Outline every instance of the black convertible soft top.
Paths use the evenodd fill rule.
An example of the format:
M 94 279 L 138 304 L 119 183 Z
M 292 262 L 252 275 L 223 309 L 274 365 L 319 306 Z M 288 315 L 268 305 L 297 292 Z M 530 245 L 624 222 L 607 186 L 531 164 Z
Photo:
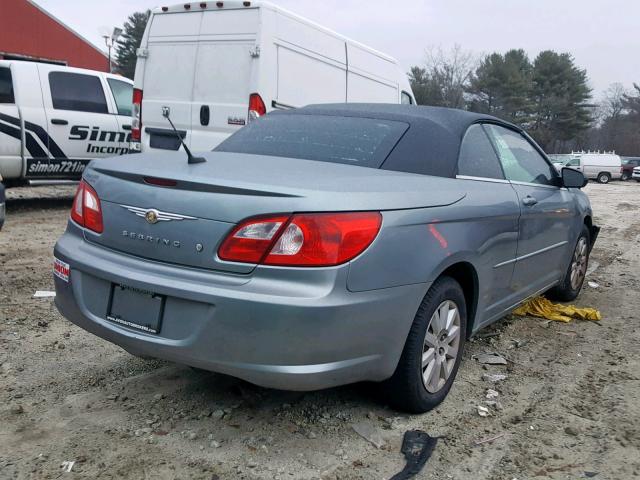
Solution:
M 409 128 L 381 166 L 382 169 L 448 177 L 455 177 L 460 146 L 462 139 L 470 125 L 479 122 L 496 123 L 521 132 L 521 129 L 490 115 L 475 113 L 456 109 L 411 105 L 347 103 L 343 104 L 334 104 L 312 105 L 293 110 L 273 112 L 279 115 L 319 115 L 368 118 L 403 122 L 409 124 Z

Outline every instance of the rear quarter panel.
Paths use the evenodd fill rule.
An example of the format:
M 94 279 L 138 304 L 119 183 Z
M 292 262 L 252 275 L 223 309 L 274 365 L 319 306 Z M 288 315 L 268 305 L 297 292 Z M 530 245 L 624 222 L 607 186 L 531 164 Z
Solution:
M 466 262 L 472 265 L 476 272 L 479 286 L 477 311 L 480 319 L 487 318 L 504 308 L 503 304 L 510 294 L 509 285 L 513 271 L 512 261 L 516 255 L 519 209 L 517 198 L 510 184 L 460 180 L 464 183 L 467 194 L 463 199 L 449 206 L 383 212 L 383 226 L 379 235 L 369 249 L 362 255 L 352 262 L 348 280 L 348 288 L 352 291 L 359 291 L 388 288 L 401 285 L 420 283 L 431 284 L 447 267 L 460 262 Z

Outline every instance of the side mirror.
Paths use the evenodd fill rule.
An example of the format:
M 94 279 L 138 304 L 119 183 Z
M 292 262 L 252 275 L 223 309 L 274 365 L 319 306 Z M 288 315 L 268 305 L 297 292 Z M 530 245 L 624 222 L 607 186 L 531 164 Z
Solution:
M 586 177 L 579 171 L 572 168 L 567 167 L 563 167 L 561 173 L 563 186 L 567 188 L 582 188 L 587 185 L 588 181 Z

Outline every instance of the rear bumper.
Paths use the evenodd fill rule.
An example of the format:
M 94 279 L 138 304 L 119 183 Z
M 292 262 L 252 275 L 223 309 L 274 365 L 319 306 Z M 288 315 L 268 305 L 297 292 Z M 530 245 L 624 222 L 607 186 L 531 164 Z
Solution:
M 56 244 L 54 256 L 70 265 L 69 283 L 55 277 L 57 307 L 64 316 L 80 327 L 135 354 L 151 356 L 231 375 L 265 387 L 293 390 L 313 390 L 366 380 L 381 381 L 391 376 L 397 364 L 416 311 L 429 285 L 422 284 L 355 293 L 345 289 L 349 265 L 328 269 L 299 269 L 257 268 L 252 276 L 214 273 L 146 261 L 87 243 L 74 232 L 67 232 Z M 106 321 L 110 290 L 114 282 L 167 296 L 160 335 L 151 335 Z

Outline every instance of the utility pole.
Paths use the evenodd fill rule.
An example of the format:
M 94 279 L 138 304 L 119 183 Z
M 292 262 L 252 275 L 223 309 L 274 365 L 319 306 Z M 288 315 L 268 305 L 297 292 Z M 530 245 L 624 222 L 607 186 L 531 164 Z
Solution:
M 115 27 L 111 35 L 103 35 L 104 41 L 105 39 L 105 44 L 108 50 L 108 63 L 109 73 L 113 73 L 113 70 L 111 52 L 112 48 L 122 33 L 122 28 Z
M 109 73 L 112 73 L 111 51 L 112 44 L 110 41 L 111 37 L 108 35 L 104 35 L 103 37 L 105 41 L 105 44 L 108 50 L 108 69 Z

